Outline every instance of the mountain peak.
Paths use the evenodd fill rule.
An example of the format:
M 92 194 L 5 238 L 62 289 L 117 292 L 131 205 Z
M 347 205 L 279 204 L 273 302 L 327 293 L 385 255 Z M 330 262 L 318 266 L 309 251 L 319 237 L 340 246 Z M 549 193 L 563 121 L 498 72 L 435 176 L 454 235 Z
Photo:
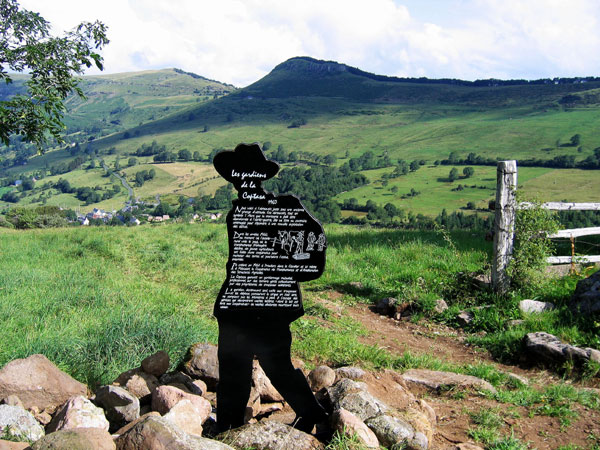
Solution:
M 320 60 L 305 56 L 293 57 L 278 65 L 272 71 L 289 71 L 299 73 L 323 75 L 345 72 L 348 70 L 348 66 L 334 61 L 328 61 Z

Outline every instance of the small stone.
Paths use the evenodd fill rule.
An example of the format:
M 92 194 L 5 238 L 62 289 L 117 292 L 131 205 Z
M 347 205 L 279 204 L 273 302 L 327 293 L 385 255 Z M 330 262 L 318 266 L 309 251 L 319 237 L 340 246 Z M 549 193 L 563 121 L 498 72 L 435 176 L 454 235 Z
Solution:
M 356 381 L 360 381 L 365 377 L 366 373 L 364 370 L 358 367 L 346 366 L 347 367 L 342 367 L 335 370 L 337 380 L 345 378 Z
M 458 314 L 457 319 L 458 323 L 462 326 L 464 326 L 468 325 L 473 322 L 474 318 L 474 314 L 471 312 L 467 311 L 463 311 Z
M 436 300 L 436 304 L 434 308 L 434 312 L 438 314 L 440 314 L 447 310 L 448 308 L 448 306 L 445 300 L 440 298 Z
M 171 409 L 168 413 L 164 415 L 164 418 L 178 427 L 185 432 L 194 435 L 201 436 L 203 431 L 202 422 L 203 411 L 200 411 L 189 399 L 183 399 L 174 406 Z
M 145 413 L 138 418 L 131 422 L 125 425 L 118 430 L 113 433 L 115 436 L 119 436 L 123 434 L 124 434 L 131 429 L 138 423 L 142 421 L 147 417 L 153 416 L 156 417 L 161 417 L 161 416 L 158 412 L 154 411 L 150 411 Z
M 470 443 L 458 443 L 454 448 L 454 450 L 484 450 L 483 448 L 477 445 Z
M 381 445 L 388 447 L 397 446 L 401 448 L 402 445 L 406 445 L 414 437 L 415 433 L 411 425 L 398 418 L 385 415 L 381 415 L 368 419 L 365 423 L 376 435 Z
M 8 441 L 0 439 L 0 450 L 30 450 L 31 448 L 29 443 L 27 442 L 16 442 Z
M 258 360 L 253 360 L 252 377 L 252 386 L 260 398 L 261 402 L 271 403 L 272 402 L 281 402 L 284 400 L 280 393 L 275 389 L 270 380 L 264 372 Z
M 508 326 L 508 327 L 512 328 L 520 326 L 526 323 L 525 322 L 525 321 L 521 319 L 515 319 L 507 322 Z
M 245 425 L 236 429 L 228 431 L 226 435 L 221 435 L 233 446 L 237 448 L 251 448 L 257 450 L 284 449 L 287 450 L 320 450 L 324 449 L 324 445 L 313 436 L 293 428 L 280 422 L 263 420 L 257 423 Z
M 77 396 L 68 400 L 58 411 L 47 427 L 47 432 L 53 432 L 58 430 L 62 430 L 80 428 L 99 428 L 108 431 L 109 427 L 109 422 L 106 418 L 102 409 L 96 406 L 86 398 L 82 396 Z
M 130 429 L 116 438 L 115 442 L 119 450 L 139 450 L 143 449 L 156 450 L 234 450 L 232 447 L 221 442 L 186 433 L 177 426 L 167 420 L 163 417 L 148 416 L 137 423 Z
M 0 406 L 0 436 L 9 435 L 20 440 L 35 441 L 45 435 L 44 430 L 31 413 L 21 407 L 4 404 Z
M 519 302 L 519 309 L 524 313 L 530 314 L 535 313 L 539 313 L 552 310 L 556 307 L 553 303 L 549 302 L 544 302 L 527 299 Z
M 97 428 L 76 428 L 78 429 L 61 430 L 48 434 L 36 442 L 30 447 L 34 450 L 76 450 L 83 449 L 106 450 L 115 450 L 116 446 L 110 434 L 105 430 Z
M 190 376 L 194 378 L 198 378 L 204 381 L 210 390 L 216 390 L 219 378 L 219 367 L 218 362 L 217 347 L 211 344 L 205 343 L 199 343 L 192 346 L 189 351 L 188 358 L 184 365 L 184 371 Z
M 423 412 L 424 412 L 428 419 L 429 423 L 433 426 L 435 426 L 437 422 L 437 415 L 435 411 L 425 400 L 421 399 L 420 398 L 417 402 L 417 403 Z
M 313 392 L 319 391 L 324 388 L 330 387 L 334 384 L 336 376 L 335 371 L 327 366 L 323 365 L 317 367 L 310 372 L 308 378 L 310 386 Z
M 363 421 L 383 413 L 387 411 L 388 407 L 366 391 L 359 391 L 344 395 L 337 403 L 336 406 L 347 410 L 359 417 Z
M 336 410 L 333 414 L 332 419 L 333 429 L 349 437 L 356 435 L 360 442 L 369 448 L 379 448 L 379 442 L 374 432 L 366 426 L 364 422 L 355 415 L 343 408 Z
M 477 377 L 449 372 L 434 371 L 423 369 L 412 369 L 407 371 L 402 375 L 407 384 L 417 388 L 424 388 L 439 392 L 454 387 L 482 389 L 495 393 L 496 389 L 488 382 Z
M 360 290 L 364 289 L 364 286 L 362 282 L 351 282 L 350 281 L 349 286 L 355 290 Z
M 155 390 L 152 396 L 152 409 L 162 414 L 166 414 L 179 402 L 184 399 L 190 400 L 197 408 L 201 415 L 201 421 L 204 422 L 211 412 L 211 405 L 206 399 L 200 396 L 188 393 L 173 386 L 161 386 Z
M 525 386 L 529 386 L 529 381 L 526 377 L 513 373 L 509 372 L 505 374 L 507 375 L 509 379 L 515 380 L 517 383 Z
M 106 418 L 110 421 L 113 428 L 117 428 L 138 418 L 140 410 L 139 399 L 125 389 L 118 386 L 109 385 L 102 386 L 96 391 L 95 400 L 96 404 L 105 410 Z
M 26 409 L 36 405 L 40 410 L 54 410 L 72 397 L 78 395 L 87 396 L 87 387 L 59 369 L 43 355 L 36 354 L 24 359 L 16 359 L 5 365 L 0 371 L 0 398 L 5 398 L 11 395 L 17 395 Z
M 160 351 L 156 353 L 147 357 L 142 361 L 141 366 L 144 371 L 149 374 L 159 377 L 168 371 L 170 362 L 169 355 L 164 351 Z
M 588 354 L 589 355 L 589 359 L 597 363 L 600 363 L 600 351 L 595 349 L 587 348 L 585 348 L 585 350 Z
M 420 432 L 415 432 L 413 438 L 408 441 L 407 446 L 407 450 L 427 450 L 429 447 L 429 441 L 426 435 Z
M 23 404 L 17 395 L 9 395 L 1 401 L 0 400 L 0 404 L 4 404 L 12 406 L 17 406 L 23 408 L 24 408 Z

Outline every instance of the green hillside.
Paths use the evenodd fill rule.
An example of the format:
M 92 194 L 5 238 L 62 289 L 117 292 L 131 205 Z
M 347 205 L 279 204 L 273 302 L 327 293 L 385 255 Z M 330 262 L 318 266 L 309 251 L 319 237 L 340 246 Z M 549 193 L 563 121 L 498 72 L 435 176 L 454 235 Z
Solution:
M 70 134 L 66 137 L 81 142 L 80 154 L 70 149 L 48 151 L 46 155 L 29 159 L 28 164 L 7 166 L 0 176 L 15 178 L 40 172 L 82 156 L 88 159 L 103 159 L 111 168 L 119 158 L 121 164 L 154 141 L 176 156 L 184 149 L 195 155 L 194 161 L 176 159 L 195 172 L 176 184 L 166 175 L 149 181 L 139 195 L 143 198 L 170 192 L 191 197 L 213 193 L 224 182 L 197 175 L 210 172 L 209 155 L 217 148 L 232 148 L 240 142 L 269 142 L 271 157 L 278 151 L 285 168 L 310 163 L 324 166 L 324 158 L 330 154 L 329 165 L 339 168 L 368 152 L 387 160 L 383 173 L 391 173 L 401 160 L 422 162 L 420 170 L 388 180 L 363 172 L 371 182 L 360 189 L 338 194 L 335 201 L 355 198 L 361 203 L 370 198 L 382 204 L 390 202 L 399 208 L 435 216 L 444 208 L 455 210 L 471 202 L 482 209 L 493 196 L 495 159 L 518 159 L 522 188 L 541 195 L 543 200 L 594 200 L 594 192 L 600 192 L 600 180 L 597 170 L 579 170 L 583 166 L 600 168 L 600 136 L 594 131 L 600 127 L 600 80 L 594 79 L 539 80 L 535 82 L 490 80 L 474 82 L 454 80 L 401 79 L 370 74 L 343 64 L 306 58 L 292 58 L 276 67 L 264 78 L 240 90 L 232 91 L 231 87 L 173 70 L 85 78 L 84 89 L 89 101 L 70 100 L 67 122 Z M 459 179 L 450 184 L 446 179 L 451 168 L 456 166 L 460 175 L 467 164 L 475 169 L 473 180 Z M 136 158 L 138 164 L 153 164 L 153 154 Z M 413 188 L 420 193 L 415 197 L 402 197 Z M 298 160 L 288 161 L 290 153 L 305 155 Z M 475 187 L 456 190 L 458 184 Z M 0 208 L 10 205 L 0 202 Z

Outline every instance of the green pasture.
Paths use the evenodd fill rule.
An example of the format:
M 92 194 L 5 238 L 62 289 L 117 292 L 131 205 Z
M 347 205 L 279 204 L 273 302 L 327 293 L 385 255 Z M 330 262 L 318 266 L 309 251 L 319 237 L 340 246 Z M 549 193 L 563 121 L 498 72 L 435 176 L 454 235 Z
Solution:
M 0 243 L 4 266 L 11 268 L 0 273 L 0 366 L 13 359 L 36 353 L 43 353 L 78 379 L 91 385 L 112 381 L 121 371 L 138 366 L 144 356 L 161 349 L 169 352 L 174 367 L 180 362 L 189 346 L 198 341 L 216 342 L 216 323 L 212 317 L 212 306 L 225 275 L 225 264 L 228 252 L 225 225 L 205 223 L 155 226 L 147 225 L 135 228 L 76 228 L 23 231 L 0 230 Z M 389 364 L 391 360 L 381 350 L 362 345 L 357 341 L 356 326 L 348 327 L 347 321 L 333 321 L 330 329 L 319 326 L 316 316 L 322 313 L 313 301 L 320 291 L 337 290 L 350 302 L 355 294 L 365 301 L 388 295 L 416 295 L 424 282 L 428 287 L 427 296 L 438 295 L 444 282 L 461 270 L 478 270 L 488 258 L 489 244 L 482 239 L 474 239 L 467 233 L 456 234 L 456 243 L 451 245 L 435 233 L 426 233 L 354 229 L 350 227 L 328 226 L 328 264 L 322 279 L 303 285 L 308 315 L 295 324 L 295 353 L 310 362 Z M 354 292 L 348 283 L 359 280 L 364 283 L 364 291 Z

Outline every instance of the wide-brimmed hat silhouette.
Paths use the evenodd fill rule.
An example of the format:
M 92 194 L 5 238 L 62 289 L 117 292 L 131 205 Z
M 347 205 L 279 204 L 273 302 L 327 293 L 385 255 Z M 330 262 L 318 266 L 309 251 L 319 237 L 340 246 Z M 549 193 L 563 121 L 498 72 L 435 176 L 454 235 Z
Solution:
M 276 175 L 279 170 L 279 166 L 276 162 L 267 159 L 260 147 L 257 143 L 251 144 L 242 143 L 236 146 L 235 150 L 226 150 L 219 153 L 213 158 L 213 164 L 218 173 L 224 178 L 235 185 L 245 181 L 264 181 L 271 178 Z M 234 177 L 234 173 L 239 174 Z

